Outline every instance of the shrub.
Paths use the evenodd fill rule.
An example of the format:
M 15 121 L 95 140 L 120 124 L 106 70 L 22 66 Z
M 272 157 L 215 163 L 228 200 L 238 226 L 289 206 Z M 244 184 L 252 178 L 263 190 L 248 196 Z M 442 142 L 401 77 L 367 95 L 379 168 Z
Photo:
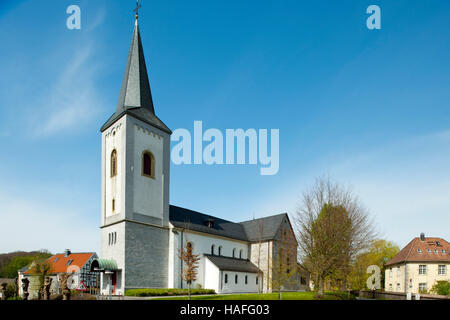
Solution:
M 188 295 L 188 289 L 130 289 L 125 291 L 125 296 L 147 297 L 154 296 L 171 296 Z M 215 291 L 211 289 L 191 289 L 191 295 L 216 294 Z
M 431 290 L 431 292 L 439 295 L 450 295 L 450 281 L 438 281 L 433 287 Z

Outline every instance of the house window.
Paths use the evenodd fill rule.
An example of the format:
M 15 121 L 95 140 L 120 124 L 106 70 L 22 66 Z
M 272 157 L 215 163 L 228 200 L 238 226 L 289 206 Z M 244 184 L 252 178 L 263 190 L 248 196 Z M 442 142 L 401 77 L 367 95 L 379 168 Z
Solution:
M 440 253 L 439 252 L 438 249 L 435 249 L 434 252 L 436 254 Z
M 235 278 L 235 284 L 238 284 L 238 276 L 236 273 Z
M 419 283 L 419 292 L 426 292 L 427 290 L 427 284 L 425 283 Z
M 113 177 L 117 175 L 117 151 L 115 150 L 113 150 L 111 154 L 111 177 Z
M 393 274 L 392 269 L 391 267 L 389 270 L 389 276 L 391 279 L 392 276 L 392 272 Z
M 218 251 L 218 255 L 221 256 L 222 254 L 222 246 L 219 246 Z
M 393 287 L 392 288 L 392 284 L 389 284 L 389 291 L 393 292 L 392 291 Z
M 241 249 L 239 253 L 239 259 L 243 259 L 243 250 Z
M 214 255 L 215 253 L 215 247 L 214 243 L 211 247 L 211 255 Z
M 111 233 L 108 233 L 108 245 L 111 245 Z
M 419 248 L 418 247 L 417 251 L 420 255 L 422 252 L 423 251 Z
M 258 279 L 259 279 L 257 275 L 256 277 L 256 285 L 258 285 Z
M 155 160 L 153 154 L 149 151 L 144 151 L 142 155 L 142 175 L 151 178 L 155 179 Z
M 419 275 L 425 275 L 426 273 L 426 265 L 419 265 Z
M 398 266 L 397 269 L 397 277 L 400 277 L 400 266 Z
M 115 212 L 115 199 L 112 199 L 112 212 Z
M 301 275 L 300 281 L 301 285 L 306 285 L 306 277 L 302 276 Z
M 236 250 L 235 247 L 232 252 L 232 257 L 235 258 L 235 254 Z
M 116 244 L 117 240 L 117 232 L 114 232 L 114 244 Z
M 438 268 L 438 274 L 441 275 L 445 275 L 446 273 L 446 265 L 439 265 Z
M 400 283 L 397 283 L 397 292 L 400 292 L 401 290 Z
M 71 258 L 67 263 L 66 265 L 69 266 L 73 261 Z
M 228 274 L 225 274 L 225 281 L 224 281 L 226 285 L 228 282 Z
M 427 251 L 430 255 L 432 253 L 430 249 L 428 247 Z
M 446 250 L 445 252 L 445 249 L 443 249 L 441 250 L 442 254 L 445 254 Z

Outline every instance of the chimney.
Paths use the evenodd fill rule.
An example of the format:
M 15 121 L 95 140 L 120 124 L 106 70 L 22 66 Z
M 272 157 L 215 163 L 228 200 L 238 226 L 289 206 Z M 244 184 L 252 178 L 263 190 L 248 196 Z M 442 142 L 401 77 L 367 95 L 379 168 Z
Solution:
M 71 253 L 70 249 L 66 249 L 64 253 L 64 257 L 68 257 Z
M 423 233 L 420 234 L 420 239 L 422 242 L 425 241 L 425 234 Z

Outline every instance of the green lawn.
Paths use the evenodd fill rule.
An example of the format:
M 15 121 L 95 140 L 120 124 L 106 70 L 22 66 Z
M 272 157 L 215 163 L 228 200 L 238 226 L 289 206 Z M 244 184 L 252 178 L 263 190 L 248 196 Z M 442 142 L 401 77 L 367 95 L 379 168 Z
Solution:
M 271 293 L 267 294 L 242 294 L 220 295 L 198 296 L 191 296 L 191 300 L 278 300 L 278 293 Z M 282 300 L 315 300 L 314 295 L 316 294 L 313 292 L 287 292 L 282 294 Z M 322 300 L 345 300 L 347 296 L 346 293 L 339 293 L 327 292 Z M 166 297 L 164 298 L 156 298 L 150 300 L 187 300 L 187 297 Z M 355 299 L 352 295 L 349 299 Z

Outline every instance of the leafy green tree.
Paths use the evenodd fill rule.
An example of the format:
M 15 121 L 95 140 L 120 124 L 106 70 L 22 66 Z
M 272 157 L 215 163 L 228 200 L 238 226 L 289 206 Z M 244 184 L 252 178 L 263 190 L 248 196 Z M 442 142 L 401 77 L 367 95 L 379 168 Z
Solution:
M 385 268 L 386 263 L 394 257 L 400 250 L 399 246 L 390 241 L 382 239 L 375 239 L 371 244 L 369 248 L 364 252 L 358 255 L 353 263 L 352 263 L 350 275 L 350 284 L 352 288 L 356 290 L 367 289 L 366 281 L 370 275 L 366 273 L 368 266 L 373 265 L 380 267 L 381 273 L 381 283 L 384 284 L 385 272 L 386 266 Z
M 440 295 L 450 295 L 450 281 L 438 281 L 432 288 L 430 291 L 433 293 Z
M 359 253 L 365 251 L 375 236 L 375 232 L 367 211 L 362 205 L 357 197 L 349 190 L 325 178 L 318 178 L 314 186 L 303 194 L 303 202 L 297 213 L 294 222 L 297 228 L 297 236 L 299 244 L 299 253 L 302 260 L 302 264 L 311 274 L 315 288 L 318 288 L 317 297 L 322 298 L 324 294 L 325 281 L 329 279 L 339 279 L 340 286 L 347 288 L 347 279 L 351 269 L 351 264 Z
M 1 274 L 0 272 L 0 277 L 4 278 L 15 279 L 18 275 L 18 271 L 24 267 L 29 265 L 37 259 L 46 259 L 53 255 L 46 250 L 41 250 L 38 254 L 34 253 L 30 255 L 20 256 L 13 257 L 3 268 Z

